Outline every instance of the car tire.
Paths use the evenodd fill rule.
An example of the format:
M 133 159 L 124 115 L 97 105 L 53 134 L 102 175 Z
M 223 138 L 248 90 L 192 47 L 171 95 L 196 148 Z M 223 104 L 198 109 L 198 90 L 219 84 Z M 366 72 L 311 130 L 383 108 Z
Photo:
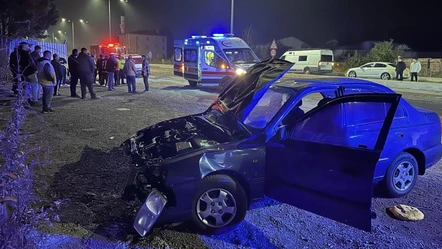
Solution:
M 348 77 L 356 78 L 357 76 L 355 71 L 351 71 L 348 73 Z
M 391 79 L 391 75 L 388 73 L 382 73 L 380 78 L 383 80 L 390 80 Z
M 192 87 L 196 87 L 198 83 L 195 81 L 189 81 L 191 80 L 188 81 L 190 86 Z
M 226 175 L 210 175 L 203 179 L 192 201 L 192 218 L 198 232 L 205 234 L 220 234 L 228 232 L 234 229 L 245 217 L 247 211 L 248 205 L 247 197 L 242 186 L 232 178 Z M 219 200 L 220 196 L 224 196 L 225 200 Z
M 414 156 L 406 152 L 402 152 L 392 161 L 389 167 L 385 176 L 386 192 L 387 196 L 396 198 L 404 196 L 410 193 L 417 181 L 418 173 L 418 165 L 417 161 Z
M 310 74 L 311 73 L 310 68 L 306 67 L 305 69 L 304 67 L 304 74 Z

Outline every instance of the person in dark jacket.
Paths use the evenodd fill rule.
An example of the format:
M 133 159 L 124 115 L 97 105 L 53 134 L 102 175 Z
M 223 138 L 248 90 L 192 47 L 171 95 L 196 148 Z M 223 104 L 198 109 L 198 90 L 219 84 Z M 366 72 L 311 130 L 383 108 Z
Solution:
M 9 63 L 9 67 L 11 71 L 13 78 L 14 82 L 13 85 L 12 90 L 14 94 L 18 94 L 18 83 L 21 79 L 20 69 L 18 63 L 18 48 L 15 48 L 13 52 L 10 54 Z
M 105 57 L 101 54 L 100 54 L 96 61 L 96 72 L 98 76 L 98 81 L 100 85 L 104 85 L 104 82 L 102 76 L 102 62 L 104 58 Z M 96 79 L 96 76 L 95 77 Z
M 66 59 L 65 59 L 61 57 L 59 57 L 59 63 L 60 63 L 62 67 L 62 71 L 63 79 L 62 78 L 61 83 L 62 85 L 66 85 L 68 84 L 67 77 L 67 70 L 66 65 L 67 67 L 67 63 Z
M 78 57 L 78 50 L 73 48 L 72 53 L 68 58 L 68 65 L 70 77 L 70 87 L 71 97 L 79 97 L 76 92 L 76 88 L 78 83 L 79 77 L 78 71 L 79 63 L 77 59 Z
M 41 47 L 38 45 L 37 44 L 34 48 L 34 50 L 31 54 L 31 56 L 34 60 L 37 64 L 37 62 L 41 57 Z
M 403 73 L 406 68 L 406 65 L 404 61 L 403 63 L 402 56 L 401 58 L 399 55 L 398 60 L 396 67 L 396 79 L 400 81 L 403 81 Z
M 56 78 L 56 80 L 54 88 L 54 96 L 56 96 L 60 95 L 59 92 L 60 87 L 63 79 L 63 72 L 62 67 L 63 67 L 59 61 L 59 57 L 57 54 L 53 54 L 53 59 L 51 60 L 51 64 L 53 67 L 55 72 Z
M 92 99 L 97 99 L 96 95 L 94 92 L 93 87 L 94 83 L 93 79 L 95 70 L 95 65 L 93 60 L 88 54 L 88 50 L 85 48 L 81 48 L 81 51 L 77 59 L 78 63 L 79 63 L 78 68 L 78 73 L 80 81 L 81 89 L 81 99 L 85 99 L 86 95 L 86 88 L 88 88 L 90 94 Z
M 115 82 L 115 72 L 118 65 L 117 63 L 118 63 L 116 59 L 114 54 L 111 54 L 108 59 L 106 65 L 106 69 L 108 76 L 108 90 L 111 91 L 115 90 L 114 86 Z
M 12 68 L 17 68 L 15 72 L 17 75 L 18 79 L 22 78 L 28 82 L 26 86 L 28 97 L 28 101 L 31 106 L 34 106 L 38 101 L 38 90 L 39 88 L 37 76 L 37 67 L 35 62 L 32 58 L 30 54 L 30 48 L 29 43 L 25 42 L 21 42 L 15 54 L 11 54 L 10 59 L 10 66 L 12 71 Z

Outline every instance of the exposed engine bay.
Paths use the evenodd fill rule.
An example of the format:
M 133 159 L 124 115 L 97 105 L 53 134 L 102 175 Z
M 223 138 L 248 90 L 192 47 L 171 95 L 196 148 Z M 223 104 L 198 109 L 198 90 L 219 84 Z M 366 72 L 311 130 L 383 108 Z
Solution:
M 201 148 L 216 145 L 220 143 L 228 142 L 232 140 L 231 134 L 225 129 L 199 115 L 197 116 L 190 116 L 171 120 L 159 123 L 140 131 L 126 142 L 126 150 L 131 156 L 137 172 L 134 176 L 137 182 L 141 182 L 143 186 L 160 185 L 166 178 L 167 171 L 160 166 L 171 158 L 194 151 Z M 142 172 L 144 174 L 137 174 Z

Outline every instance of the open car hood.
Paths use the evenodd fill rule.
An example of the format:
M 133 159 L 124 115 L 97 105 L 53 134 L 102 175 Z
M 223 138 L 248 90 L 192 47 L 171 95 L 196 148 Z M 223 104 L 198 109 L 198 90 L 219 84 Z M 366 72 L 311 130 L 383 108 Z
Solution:
M 220 94 L 212 107 L 217 109 L 224 113 L 229 113 L 235 116 L 240 120 L 243 121 L 248 115 L 271 85 L 281 78 L 286 73 L 287 73 L 294 64 L 284 60 L 276 59 L 270 59 L 254 65 L 248 69 L 246 74 L 236 77 Z

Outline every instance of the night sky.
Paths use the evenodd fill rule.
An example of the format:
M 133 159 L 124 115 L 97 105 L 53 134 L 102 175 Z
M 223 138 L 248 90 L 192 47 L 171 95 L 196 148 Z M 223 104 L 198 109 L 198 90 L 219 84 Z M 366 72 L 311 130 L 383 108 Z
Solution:
M 235 12 L 234 33 L 239 36 L 244 28 L 252 24 L 255 29 L 258 43 L 266 43 L 276 39 L 293 36 L 313 46 L 320 46 L 329 40 L 336 39 L 342 45 L 352 44 L 368 40 L 388 40 L 392 38 L 398 42 L 405 43 L 415 50 L 422 51 L 442 51 L 442 40 L 440 8 L 428 1 L 415 2 L 386 0 L 382 1 L 376 0 L 365 1 L 347 0 L 235 0 Z M 119 32 L 119 16 L 124 14 L 126 18 L 126 30 L 131 31 L 152 28 L 169 28 L 173 33 L 175 39 L 182 39 L 205 31 L 220 32 L 229 32 L 230 20 L 230 0 L 130 0 L 126 3 L 115 0 L 111 0 L 112 13 L 113 33 Z M 75 39 L 78 46 L 96 43 L 108 36 L 108 15 L 107 0 L 57 0 L 61 17 L 89 20 L 89 24 L 85 25 L 78 23 L 75 29 Z M 51 30 L 66 30 L 65 40 L 71 41 L 70 26 L 61 24 Z

